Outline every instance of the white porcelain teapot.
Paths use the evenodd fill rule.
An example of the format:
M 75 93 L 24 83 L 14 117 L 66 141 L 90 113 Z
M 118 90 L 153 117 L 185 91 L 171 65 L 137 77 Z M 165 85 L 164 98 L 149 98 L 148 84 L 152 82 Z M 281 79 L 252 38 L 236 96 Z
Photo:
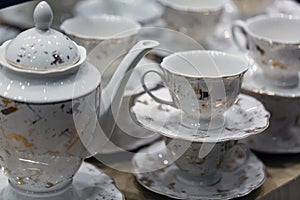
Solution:
M 92 134 L 97 118 L 89 112 L 98 113 L 100 108 L 100 123 L 103 119 L 105 125 L 110 118 L 105 116 L 110 110 L 112 98 L 114 103 L 118 102 L 122 96 L 124 88 L 124 84 L 129 77 L 124 75 L 132 69 L 147 52 L 159 44 L 154 41 L 142 41 L 136 44 L 130 52 L 124 59 L 108 85 L 101 93 L 100 89 L 101 77 L 99 71 L 92 65 L 86 61 L 86 50 L 61 33 L 50 28 L 53 16 L 50 6 L 45 2 L 40 2 L 34 10 L 35 27 L 23 32 L 13 40 L 5 42 L 0 48 L 0 163 L 2 170 L 8 177 L 10 185 L 1 194 L 1 199 L 48 199 L 51 195 L 51 199 L 77 199 L 69 191 L 72 179 L 87 154 L 87 152 L 78 135 Z M 106 130 L 111 130 L 114 124 L 106 125 Z M 61 193 L 68 193 L 68 195 L 60 198 Z M 73 122 L 76 116 L 77 121 Z

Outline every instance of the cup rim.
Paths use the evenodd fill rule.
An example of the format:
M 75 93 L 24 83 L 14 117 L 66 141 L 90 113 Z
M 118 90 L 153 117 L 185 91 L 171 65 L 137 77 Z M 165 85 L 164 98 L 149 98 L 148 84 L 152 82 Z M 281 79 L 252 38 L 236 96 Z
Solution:
M 229 53 L 213 50 L 193 50 L 191 51 L 183 51 L 174 53 L 164 58 L 161 64 L 161 67 L 172 74 L 189 78 L 202 79 L 216 79 L 232 77 L 242 75 L 253 65 L 252 60 L 248 57 L 244 55 L 237 55 Z M 181 56 L 179 57 L 186 55 L 194 55 L 197 54 L 208 54 L 213 55 L 230 57 L 234 59 L 238 59 L 245 64 L 241 67 L 235 72 L 224 74 L 218 73 L 220 74 L 212 75 L 194 75 L 186 73 L 179 72 L 172 69 L 170 69 L 170 65 L 168 63 L 173 59 L 176 57 Z M 185 58 L 183 57 L 183 59 L 187 59 Z
M 221 0 L 213 6 L 209 7 L 197 7 L 193 6 L 183 5 L 178 4 L 172 0 L 159 0 L 159 2 L 165 6 L 169 7 L 176 10 L 185 11 L 197 12 L 214 11 L 218 11 L 224 8 L 226 2 L 225 0 Z M 199 0 L 197 1 L 201 2 Z M 184 0 L 180 0 L 182 1 Z
M 138 14 L 134 14 L 131 18 L 143 24 L 146 24 L 150 22 L 154 21 L 158 19 L 162 16 L 164 10 L 163 9 L 162 5 L 154 1 L 152 1 L 146 0 L 142 2 L 140 1 L 136 1 L 130 0 L 132 1 L 124 0 L 115 0 L 112 3 L 118 3 L 122 2 L 130 8 L 136 3 L 142 3 L 144 7 L 143 6 L 143 11 L 148 9 L 150 11 L 141 16 L 136 15 Z M 86 13 L 86 9 L 88 9 L 91 7 L 95 7 L 104 6 L 101 4 L 110 3 L 112 2 L 111 1 L 101 0 L 86 0 L 84 1 L 79 1 L 74 8 L 74 15 L 76 16 L 85 15 L 83 16 L 93 15 L 97 15 L 97 14 L 93 12 L 89 13 Z M 124 13 L 120 14 L 125 17 L 125 13 L 129 13 L 137 9 L 137 7 L 133 9 L 130 9 L 126 10 L 126 6 L 121 8 L 122 10 L 124 7 Z M 105 13 L 110 14 L 104 11 L 104 15 Z M 100 12 L 103 10 L 99 10 Z
M 138 22 L 132 19 L 126 17 L 113 15 L 99 14 L 101 15 L 81 16 L 76 16 L 72 18 L 70 18 L 66 20 L 60 25 L 60 29 L 65 33 L 68 35 L 73 36 L 84 39 L 93 40 L 102 40 L 117 39 L 121 39 L 136 35 L 140 30 L 142 27 Z M 99 20 L 99 26 L 101 26 L 100 22 L 101 23 L 105 23 L 109 22 L 110 26 L 111 26 L 115 25 L 116 27 L 121 24 L 125 24 L 128 25 L 128 30 L 124 31 L 107 36 L 101 35 L 96 35 L 94 34 L 88 35 L 81 33 L 77 33 L 69 26 L 73 26 L 75 24 L 75 27 L 78 27 L 78 24 L 76 24 L 80 20 L 88 20 L 95 21 Z
M 249 27 L 250 25 L 260 21 L 267 20 L 281 19 L 285 20 L 289 20 L 298 21 L 300 25 L 300 17 L 291 15 L 283 14 L 276 14 L 268 15 L 264 14 L 262 15 L 258 15 L 250 18 L 245 21 L 246 26 L 245 27 L 246 30 L 248 34 L 257 39 L 266 41 L 269 43 L 285 44 L 290 45 L 295 45 L 300 44 L 300 37 L 298 41 L 285 41 L 278 39 L 272 39 L 268 37 L 264 36 L 261 36 L 257 34 L 252 30 Z

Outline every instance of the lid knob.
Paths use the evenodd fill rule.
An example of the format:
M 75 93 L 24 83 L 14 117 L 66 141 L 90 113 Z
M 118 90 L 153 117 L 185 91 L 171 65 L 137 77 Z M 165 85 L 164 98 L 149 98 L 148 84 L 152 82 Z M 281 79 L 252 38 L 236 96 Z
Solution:
M 34 11 L 33 16 L 36 28 L 40 30 L 46 31 L 49 30 L 50 27 L 52 23 L 53 17 L 53 13 L 51 8 L 47 2 L 43 1 L 36 6 L 36 7 Z

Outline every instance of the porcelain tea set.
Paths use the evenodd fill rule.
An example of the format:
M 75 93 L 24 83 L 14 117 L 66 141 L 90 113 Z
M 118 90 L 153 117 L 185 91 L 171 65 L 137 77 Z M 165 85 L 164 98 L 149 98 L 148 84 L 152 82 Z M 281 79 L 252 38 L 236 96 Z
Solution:
M 137 144 L 153 143 L 147 147 L 139 150 L 132 160 L 138 182 L 150 191 L 177 199 L 230 199 L 246 195 L 263 184 L 266 177 L 263 164 L 241 140 L 246 140 L 251 148 L 259 151 L 275 153 L 299 152 L 296 119 L 300 114 L 295 107 L 299 106 L 299 68 L 296 62 L 298 53 L 298 26 L 299 20 L 286 17 L 275 18 L 262 16 L 249 19 L 245 22 L 236 22 L 232 28 L 232 36 L 238 46 L 251 52 L 253 60 L 246 56 L 213 50 L 192 50 L 173 53 L 165 57 L 160 64 L 154 64 L 135 77 L 133 70 L 146 59 L 142 57 L 160 44 L 153 40 L 144 40 L 137 42 L 137 36 L 142 26 L 135 21 L 137 16 L 126 17 L 109 15 L 95 16 L 88 16 L 78 11 L 78 16 L 65 21 L 60 27 L 64 34 L 50 28 L 54 16 L 49 5 L 43 1 L 38 4 L 34 10 L 34 19 L 35 27 L 20 33 L 16 38 L 6 41 L 0 48 L 0 132 L 0 161 L 2 173 L 0 179 L 0 198 L 5 199 L 34 199 L 51 200 L 74 199 L 125 199 L 122 194 L 115 185 L 112 179 L 90 164 L 83 161 L 87 157 L 102 152 L 107 153 L 115 150 L 107 150 L 105 143 L 122 141 L 121 145 L 129 149 L 135 146 L 131 138 L 127 140 L 123 131 L 116 126 L 117 119 L 126 118 L 131 130 L 137 134 L 152 136 Z M 152 18 L 137 20 L 144 25 L 152 23 L 155 18 L 162 16 L 168 27 L 186 34 L 200 43 L 213 33 L 225 8 L 225 1 L 219 0 L 195 2 L 159 0 L 164 9 L 153 7 Z M 144 91 L 126 96 L 126 84 L 131 78 L 140 79 Z M 162 82 L 164 87 L 149 87 L 147 81 L 150 76 L 155 78 L 156 85 Z M 77 6 L 99 5 L 105 2 L 89 0 L 86 5 L 82 2 Z M 278 26 L 285 26 L 286 36 L 277 31 Z M 110 2 L 119 11 L 122 7 L 115 0 Z M 286 141 L 293 142 L 295 148 L 287 148 Z M 240 40 L 244 33 L 245 46 Z M 162 136 L 164 140 L 151 143 Z M 202 24 L 201 30 L 193 24 Z M 267 149 L 269 143 L 278 151 L 271 148 Z M 282 107 L 278 108 L 278 101 L 282 102 Z
M 259 134 L 267 128 L 269 123 L 269 114 L 261 103 L 252 97 L 240 94 L 241 84 L 244 75 L 251 63 L 246 57 L 215 51 L 186 51 L 173 54 L 164 58 L 161 64 L 161 71 L 148 70 L 142 77 L 142 83 L 148 74 L 154 73 L 160 76 L 166 88 L 153 91 L 144 86 L 146 93 L 135 97 L 134 104 L 131 109 L 132 115 L 137 123 L 150 130 L 155 131 L 164 136 L 165 142 L 158 142 L 142 150 L 134 156 L 133 160 L 136 170 L 138 182 L 145 187 L 154 192 L 178 199 L 229 199 L 248 194 L 252 190 L 259 187 L 265 181 L 265 174 L 262 163 L 250 152 L 247 146 L 237 141 L 255 134 Z M 253 174 L 248 174 L 247 170 L 251 170 Z

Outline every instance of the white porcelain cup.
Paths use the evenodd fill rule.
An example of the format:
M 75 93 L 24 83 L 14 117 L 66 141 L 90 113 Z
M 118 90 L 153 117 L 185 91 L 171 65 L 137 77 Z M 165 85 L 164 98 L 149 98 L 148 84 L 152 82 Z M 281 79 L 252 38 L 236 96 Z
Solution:
M 207 1 L 193 0 L 159 0 L 165 8 L 163 18 L 167 23 L 169 28 L 179 31 L 186 34 L 194 39 L 199 42 L 201 42 L 208 36 L 213 33 L 220 20 L 224 7 L 226 0 L 211 0 Z
M 237 141 L 227 141 L 214 144 L 203 143 L 193 142 L 183 154 L 182 153 L 181 148 L 186 146 L 186 141 L 178 139 L 165 138 L 165 142 L 167 147 L 168 155 L 175 159 L 175 163 L 179 169 L 178 173 L 176 173 L 176 178 L 180 181 L 188 185 L 196 185 L 207 186 L 216 184 L 222 177 L 222 172 L 232 172 L 238 169 L 244 165 L 249 159 L 250 153 L 248 146 L 242 143 L 237 143 Z M 212 149 L 205 155 L 200 154 L 200 149 L 205 147 L 205 145 L 214 145 Z
M 241 14 L 242 19 L 243 18 L 246 18 L 253 17 L 253 16 L 265 13 L 267 8 L 272 5 L 275 1 L 276 0 L 232 0 L 232 1 L 237 8 Z
M 74 16 L 87 16 L 103 14 L 113 15 L 117 15 L 127 17 L 135 20 L 142 24 L 143 26 L 151 24 L 157 21 L 161 16 L 163 12 L 163 7 L 155 1 L 151 0 L 111 0 L 87 0 L 83 1 L 79 1 L 74 8 Z
M 223 127 L 225 122 L 224 113 L 228 109 L 234 104 L 240 91 L 242 79 L 244 74 L 248 69 L 250 63 L 246 57 L 234 55 L 216 51 L 187 51 L 183 52 L 178 52 L 164 58 L 161 64 L 162 72 L 151 70 L 145 73 L 142 77 L 142 83 L 145 90 L 153 99 L 160 103 L 170 105 L 182 110 L 182 118 L 181 123 L 187 127 L 201 130 L 216 129 Z M 146 86 L 145 81 L 145 76 L 149 73 L 155 73 L 159 75 L 163 81 L 166 87 L 168 87 L 172 98 L 171 102 L 166 101 L 154 95 Z
M 131 19 L 125 17 L 109 15 L 94 15 L 92 16 L 79 16 L 65 20 L 60 27 L 70 38 L 78 44 L 86 48 L 88 55 L 88 61 L 98 68 L 102 76 L 102 86 L 107 84 L 122 60 L 129 50 L 136 42 L 136 36 L 142 26 L 137 22 Z
M 244 22 L 240 21 L 235 22 L 232 27 L 233 38 L 239 47 L 244 50 L 248 50 L 255 61 L 262 69 L 265 77 L 271 84 L 280 87 L 297 87 L 299 80 L 300 62 L 299 58 L 300 52 L 300 19 L 282 15 L 272 16 L 263 15 L 261 16 L 253 17 Z

